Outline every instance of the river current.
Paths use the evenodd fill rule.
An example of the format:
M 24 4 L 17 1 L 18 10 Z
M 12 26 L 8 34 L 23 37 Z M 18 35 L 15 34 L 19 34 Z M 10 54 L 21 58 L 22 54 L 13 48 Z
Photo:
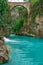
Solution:
M 6 38 L 4 38 L 5 44 L 9 46 L 10 50 L 9 59 L 8 63 L 2 64 L 5 65 L 43 65 L 43 38 L 30 37 L 24 36 L 20 36 L 12 34 L 10 35 Z

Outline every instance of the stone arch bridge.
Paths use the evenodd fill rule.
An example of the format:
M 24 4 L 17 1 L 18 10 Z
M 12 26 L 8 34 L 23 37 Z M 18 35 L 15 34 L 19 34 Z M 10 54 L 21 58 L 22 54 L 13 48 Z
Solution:
M 30 2 L 9 2 L 9 4 L 11 8 L 18 5 L 23 6 L 27 9 L 29 15 L 30 11 Z

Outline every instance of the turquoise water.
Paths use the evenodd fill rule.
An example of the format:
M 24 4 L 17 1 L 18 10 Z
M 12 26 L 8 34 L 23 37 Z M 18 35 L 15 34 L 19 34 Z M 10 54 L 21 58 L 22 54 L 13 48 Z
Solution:
M 37 38 L 33 37 L 19 36 L 15 35 L 12 35 L 8 36 L 8 39 L 12 40 L 5 43 L 10 46 L 10 53 L 9 58 L 10 58 L 8 63 L 2 65 L 43 65 L 43 38 Z

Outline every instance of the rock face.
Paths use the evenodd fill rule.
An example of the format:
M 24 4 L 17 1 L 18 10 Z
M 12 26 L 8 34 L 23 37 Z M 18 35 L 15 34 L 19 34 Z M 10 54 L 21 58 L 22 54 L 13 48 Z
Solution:
M 9 59 L 8 53 L 9 54 L 8 50 L 6 46 L 3 42 L 3 41 L 0 40 L 0 63 L 4 63 L 8 61 Z

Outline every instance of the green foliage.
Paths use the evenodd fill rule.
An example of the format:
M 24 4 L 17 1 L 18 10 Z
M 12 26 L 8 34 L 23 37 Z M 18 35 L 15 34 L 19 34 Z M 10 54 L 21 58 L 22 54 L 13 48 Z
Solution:
M 31 1 L 33 5 L 32 4 L 31 7 L 31 18 L 32 22 L 35 22 L 35 19 L 37 15 L 42 16 L 43 16 L 43 0 L 31 0 Z M 34 3 L 35 4 L 33 4 L 33 3 Z
M 8 1 L 6 0 L 0 0 L 0 29 L 2 29 L 2 33 L 3 32 L 4 32 L 3 34 L 7 33 L 5 32 L 3 31 L 7 30 L 8 30 L 9 26 L 10 28 L 11 22 L 11 17 L 10 8 L 8 4 Z M 1 32 L 1 31 L 0 31 L 0 32 Z
M 15 32 L 19 31 L 22 26 L 23 26 L 24 20 L 23 19 L 19 19 L 12 28 L 13 28 L 14 32 Z
M 40 10 L 39 8 L 40 12 L 39 15 L 42 16 L 43 16 L 43 0 L 39 0 L 39 4 Z
M 30 0 L 31 4 L 34 4 L 40 0 Z
M 0 14 L 3 15 L 7 9 L 8 5 L 8 4 L 7 0 L 0 0 Z
M 38 14 L 39 16 L 39 1 L 38 1 L 33 5 L 31 7 L 31 14 L 30 12 L 31 17 L 31 21 L 34 22 L 35 22 L 35 19 Z

